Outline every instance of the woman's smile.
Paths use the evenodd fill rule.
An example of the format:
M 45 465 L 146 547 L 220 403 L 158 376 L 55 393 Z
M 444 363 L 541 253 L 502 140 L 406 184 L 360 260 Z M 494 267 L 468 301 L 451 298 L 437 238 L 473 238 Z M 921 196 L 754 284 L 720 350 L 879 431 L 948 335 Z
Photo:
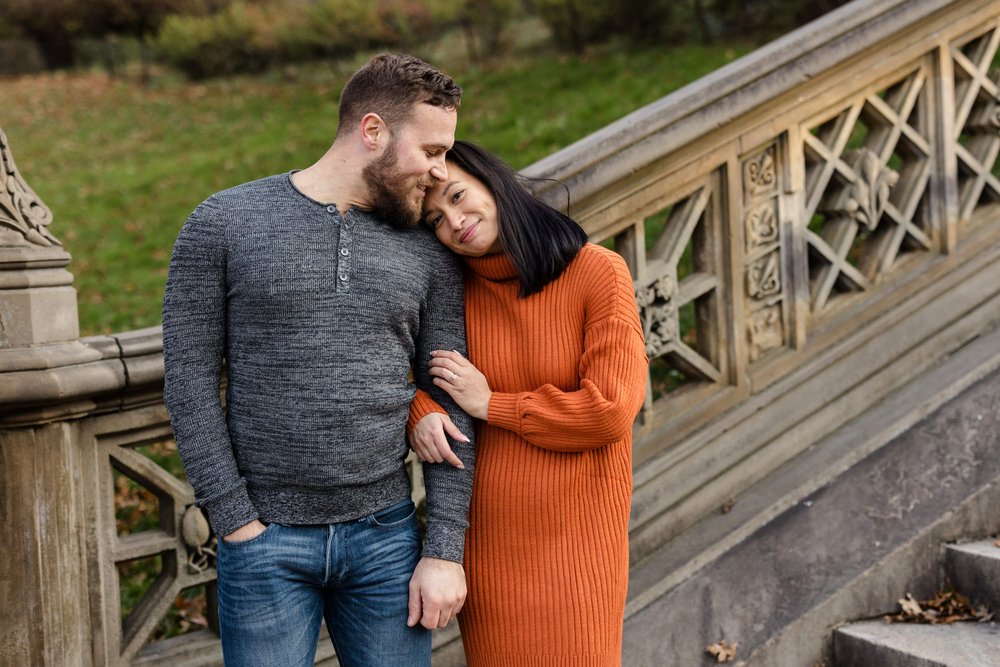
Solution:
M 468 227 L 461 235 L 459 239 L 459 242 L 464 244 L 469 242 L 474 236 L 479 225 L 478 221 Z

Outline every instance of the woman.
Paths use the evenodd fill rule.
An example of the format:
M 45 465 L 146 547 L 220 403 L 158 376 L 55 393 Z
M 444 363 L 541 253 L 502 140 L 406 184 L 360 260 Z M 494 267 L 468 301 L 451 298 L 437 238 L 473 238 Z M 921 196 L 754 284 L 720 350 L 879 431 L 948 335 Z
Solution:
M 633 421 L 645 395 L 647 363 L 630 273 L 620 255 L 586 242 L 586 235 L 574 221 L 530 195 L 510 167 L 477 146 L 459 142 L 447 154 L 449 176 L 426 194 L 423 218 L 443 244 L 464 258 L 466 269 L 466 313 L 469 360 L 452 351 L 435 351 L 430 364 L 434 381 L 477 421 L 477 457 L 465 559 L 469 594 L 459 618 L 469 667 L 488 665 L 620 665 L 622 624 L 628 577 L 627 528 L 631 495 L 631 435 Z M 412 432 L 413 447 L 422 460 L 451 460 L 442 436 L 423 420 Z

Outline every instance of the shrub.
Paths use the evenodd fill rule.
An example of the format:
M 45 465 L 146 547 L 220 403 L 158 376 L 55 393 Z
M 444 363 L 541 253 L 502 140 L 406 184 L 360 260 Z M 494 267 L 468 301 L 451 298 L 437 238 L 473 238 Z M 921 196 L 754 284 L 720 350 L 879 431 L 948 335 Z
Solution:
M 164 60 L 194 79 L 243 72 L 254 72 L 275 64 L 301 61 L 322 57 L 336 57 L 380 47 L 405 47 L 430 35 L 438 26 L 429 3 L 419 0 L 271 0 L 267 2 L 239 0 L 218 13 L 205 16 L 173 16 L 166 21 L 156 39 L 156 47 Z
M 195 79 L 261 70 L 269 64 L 275 54 L 267 52 L 266 39 L 262 39 L 253 23 L 247 5 L 237 1 L 218 14 L 203 16 L 172 16 L 167 18 L 155 40 L 154 46 L 163 60 Z

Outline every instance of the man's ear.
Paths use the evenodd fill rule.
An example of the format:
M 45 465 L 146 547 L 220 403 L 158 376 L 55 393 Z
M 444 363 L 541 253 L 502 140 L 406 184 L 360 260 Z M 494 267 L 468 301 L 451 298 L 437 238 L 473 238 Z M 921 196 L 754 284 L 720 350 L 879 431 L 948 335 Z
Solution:
M 388 139 L 388 128 L 381 116 L 375 113 L 368 113 L 363 116 L 360 121 L 360 129 L 362 141 L 365 147 L 370 150 L 377 150 L 380 144 L 384 144 Z

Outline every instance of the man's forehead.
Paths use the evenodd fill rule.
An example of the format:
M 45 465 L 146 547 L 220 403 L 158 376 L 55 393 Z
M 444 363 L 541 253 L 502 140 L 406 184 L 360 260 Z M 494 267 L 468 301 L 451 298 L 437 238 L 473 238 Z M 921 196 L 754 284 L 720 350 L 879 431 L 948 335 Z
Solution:
M 407 125 L 408 130 L 419 137 L 421 141 L 438 141 L 443 137 L 447 138 L 447 146 L 450 147 L 453 142 L 454 134 L 457 123 L 457 110 L 421 103 L 416 106 Z

